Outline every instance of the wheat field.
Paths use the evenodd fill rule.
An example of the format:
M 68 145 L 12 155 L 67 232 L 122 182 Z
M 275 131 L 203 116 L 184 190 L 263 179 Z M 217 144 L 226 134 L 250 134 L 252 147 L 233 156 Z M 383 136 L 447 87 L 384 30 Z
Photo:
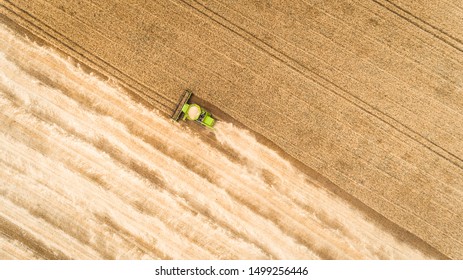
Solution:
M 93 259 L 257 259 L 372 259 L 431 258 L 436 256 L 395 237 L 348 202 L 322 187 L 273 150 L 257 141 L 250 132 L 226 122 L 219 122 L 214 131 L 192 130 L 188 125 L 175 123 L 129 98 L 127 93 L 113 82 L 102 80 L 84 71 L 52 50 L 38 45 L 13 33 L 4 25 L 0 27 L 0 93 L 1 129 L 0 248 L 0 258 Z
M 350 0 L 330 1 L 308 0 L 233 1 L 215 0 L 174 0 L 160 1 L 128 0 L 0 0 L 0 18 L 4 34 L 0 44 L 3 53 L 2 72 L 3 185 L 2 222 L 5 257 L 74 258 L 320 258 L 324 259 L 363 258 L 463 258 L 463 9 L 459 1 Z M 168 118 L 185 88 L 194 91 L 194 99 L 220 120 L 213 132 L 188 123 L 172 123 Z M 11 253 L 14 248 L 22 248 L 23 255 Z

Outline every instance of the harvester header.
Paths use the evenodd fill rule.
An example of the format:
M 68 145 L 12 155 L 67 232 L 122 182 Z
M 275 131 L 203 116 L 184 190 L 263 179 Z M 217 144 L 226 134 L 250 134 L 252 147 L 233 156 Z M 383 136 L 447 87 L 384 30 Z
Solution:
M 210 113 L 203 108 L 197 104 L 193 103 L 194 104 L 189 104 L 188 102 L 192 94 L 192 92 L 186 89 L 178 103 L 176 108 L 171 117 L 174 121 L 178 121 L 181 117 L 182 120 L 191 120 L 209 128 L 213 128 L 215 120 Z

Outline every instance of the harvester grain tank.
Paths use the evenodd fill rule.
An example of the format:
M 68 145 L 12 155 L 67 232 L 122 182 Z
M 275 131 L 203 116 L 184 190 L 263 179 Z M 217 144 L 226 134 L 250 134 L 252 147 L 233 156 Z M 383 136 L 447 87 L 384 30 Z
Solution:
M 188 102 L 192 94 L 190 90 L 185 90 L 171 118 L 176 121 L 181 118 L 183 120 L 191 120 L 209 128 L 213 128 L 215 120 L 210 113 L 203 108 L 197 104 L 193 103 L 194 104 L 189 104 Z

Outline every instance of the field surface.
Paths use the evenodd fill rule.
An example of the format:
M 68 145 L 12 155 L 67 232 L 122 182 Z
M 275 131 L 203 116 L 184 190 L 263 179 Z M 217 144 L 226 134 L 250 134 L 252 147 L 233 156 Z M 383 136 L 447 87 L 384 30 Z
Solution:
M 455 258 L 463 259 L 463 6 L 459 2 L 383 0 L 365 1 L 258 1 L 123 1 L 1 0 L 2 21 L 0 79 L 2 123 L 0 249 L 3 258 Z M 168 119 L 183 89 L 189 88 L 221 118 L 214 133 L 189 125 L 172 124 Z M 45 49 L 22 38 L 24 32 L 56 50 Z M 71 57 L 99 76 L 89 75 L 61 56 Z M 304 168 L 295 168 L 293 158 Z M 100 80 L 102 76 L 110 77 L 111 81 Z

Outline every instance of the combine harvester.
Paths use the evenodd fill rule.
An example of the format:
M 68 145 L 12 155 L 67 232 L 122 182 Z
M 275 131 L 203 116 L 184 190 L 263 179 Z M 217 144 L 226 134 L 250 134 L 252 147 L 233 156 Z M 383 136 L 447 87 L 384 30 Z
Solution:
M 192 94 L 189 90 L 185 90 L 183 96 L 179 102 L 172 116 L 171 117 L 174 121 L 178 121 L 182 114 L 183 113 L 182 121 L 187 119 L 195 121 L 207 127 L 212 129 L 214 125 L 215 121 L 211 114 L 198 105 L 196 104 L 187 104 Z

